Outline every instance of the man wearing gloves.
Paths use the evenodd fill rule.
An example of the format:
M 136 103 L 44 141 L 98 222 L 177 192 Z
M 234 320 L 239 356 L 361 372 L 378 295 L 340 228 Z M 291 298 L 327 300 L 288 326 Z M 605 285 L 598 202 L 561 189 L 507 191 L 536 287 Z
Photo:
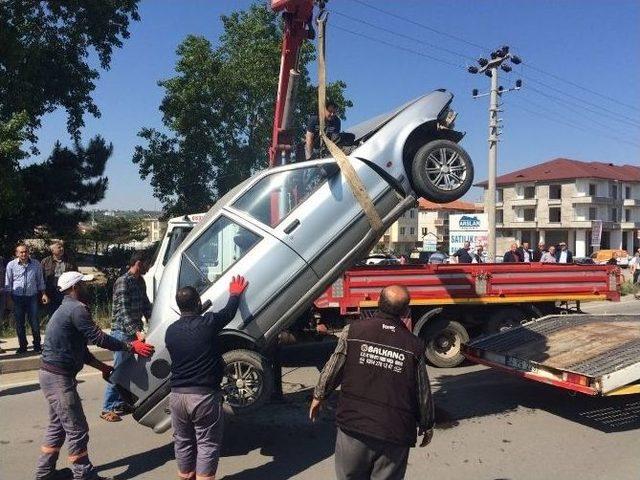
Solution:
M 174 446 L 179 479 L 214 480 L 219 460 L 224 422 L 222 404 L 223 400 L 220 388 L 224 372 L 224 367 L 218 334 L 236 315 L 241 295 L 249 285 L 241 275 L 232 279 L 229 289 L 230 297 L 224 309 L 216 313 L 210 312 L 201 315 L 202 305 L 198 291 L 190 286 L 180 288 L 176 294 L 176 301 L 182 316 L 167 328 L 165 342 L 171 358 L 170 401 L 171 418 L 174 435 Z
M 84 282 L 91 281 L 94 277 L 76 272 L 64 272 L 59 276 L 58 287 L 64 296 L 61 306 L 54 312 L 46 328 L 41 368 L 39 373 L 40 387 L 49 405 L 49 424 L 46 430 L 37 466 L 36 480 L 70 478 L 71 474 L 74 480 L 90 480 L 103 478 L 98 475 L 89 459 L 87 448 L 88 444 L 88 426 L 77 389 L 76 375 L 86 364 L 101 370 L 105 379 L 111 374 L 112 368 L 96 359 L 87 348 L 88 343 L 113 351 L 127 351 L 146 357 L 152 356 L 154 347 L 138 340 L 128 343 L 123 342 L 106 334 L 93 322 L 86 304 L 87 290 Z M 66 438 L 72 472 L 67 469 L 58 472 L 55 468 L 59 453 Z
M 377 480 L 401 480 L 405 475 L 410 447 L 416 444 L 416 430 L 424 435 L 420 447 L 425 446 L 431 441 L 434 424 L 434 410 L 425 361 L 424 344 L 406 328 L 401 319 L 406 314 L 410 299 L 408 290 L 403 286 L 395 285 L 384 288 L 380 294 L 379 309 L 372 318 L 351 323 L 340 334 L 337 347 L 322 371 L 315 390 L 309 413 L 311 420 L 315 421 L 322 403 L 337 386 L 342 385 L 336 416 L 338 427 L 335 456 L 336 477 L 340 480 L 372 479 Z

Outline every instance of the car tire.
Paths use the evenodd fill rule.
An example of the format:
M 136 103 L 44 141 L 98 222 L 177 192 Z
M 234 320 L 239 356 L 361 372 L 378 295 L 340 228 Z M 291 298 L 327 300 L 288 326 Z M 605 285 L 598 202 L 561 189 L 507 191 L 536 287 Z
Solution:
M 252 350 L 239 349 L 229 351 L 223 354 L 223 358 L 225 365 L 222 383 L 222 389 L 225 399 L 225 410 L 235 415 L 247 414 L 258 409 L 271 398 L 274 386 L 274 375 L 272 367 L 266 357 Z
M 461 351 L 461 346 L 469 341 L 469 335 L 465 327 L 460 323 L 456 321 L 448 321 L 442 329 L 429 335 L 425 340 L 426 344 L 426 349 L 425 354 L 428 361 L 431 365 L 442 368 L 450 368 L 455 367 L 463 363 L 465 358 Z
M 491 334 L 498 333 L 518 326 L 528 319 L 527 314 L 522 310 L 518 308 L 503 308 L 492 313 L 487 322 L 484 329 L 486 333 Z
M 470 157 L 466 151 L 453 141 L 440 139 L 428 143 L 421 147 L 414 155 L 411 167 L 413 188 L 419 196 L 436 203 L 447 203 L 461 198 L 472 186 L 474 174 L 474 169 Z M 446 161 L 450 165 L 443 165 Z M 451 172 L 451 167 L 456 170 Z

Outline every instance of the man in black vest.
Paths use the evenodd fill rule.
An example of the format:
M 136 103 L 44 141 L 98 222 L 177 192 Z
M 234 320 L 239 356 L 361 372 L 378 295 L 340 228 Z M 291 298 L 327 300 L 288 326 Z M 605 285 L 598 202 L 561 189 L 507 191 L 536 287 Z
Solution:
M 323 369 L 309 411 L 311 421 L 316 419 L 322 403 L 337 386 L 342 385 L 336 417 L 338 428 L 335 456 L 337 479 L 352 480 L 360 479 L 389 480 L 404 478 L 410 447 L 416 444 L 416 427 L 424 437 L 420 446 L 426 446 L 432 438 L 434 422 L 434 409 L 424 355 L 424 344 L 406 328 L 400 319 L 407 311 L 410 299 L 408 290 L 402 286 L 389 286 L 381 291 L 379 309 L 371 319 L 355 322 L 345 328 L 338 338 L 338 346 Z

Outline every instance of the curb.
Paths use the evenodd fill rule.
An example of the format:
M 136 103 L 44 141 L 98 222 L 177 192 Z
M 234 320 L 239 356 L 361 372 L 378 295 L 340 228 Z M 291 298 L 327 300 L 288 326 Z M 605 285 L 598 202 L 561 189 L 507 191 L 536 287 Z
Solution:
M 24 357 L 6 358 L 0 360 L 0 374 L 4 374 L 38 370 L 41 364 L 40 355 L 34 355 L 32 356 Z M 113 361 L 113 353 L 107 350 L 97 349 L 95 350 L 90 350 L 93 355 L 99 360 L 104 362 Z

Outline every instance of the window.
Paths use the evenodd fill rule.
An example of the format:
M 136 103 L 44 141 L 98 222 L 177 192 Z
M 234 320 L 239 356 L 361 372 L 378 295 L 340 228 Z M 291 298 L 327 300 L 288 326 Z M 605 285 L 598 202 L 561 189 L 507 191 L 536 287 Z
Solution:
M 405 235 L 406 229 L 406 227 L 400 227 L 399 230 L 399 234 L 401 235 Z
M 598 211 L 596 207 L 589 207 L 588 221 L 589 220 L 597 220 L 597 211 Z
M 618 220 L 618 209 L 616 208 L 612 208 L 611 211 L 611 216 L 610 221 L 615 222 L 619 221 Z
M 503 202 L 504 194 L 503 189 L 497 189 L 496 192 L 496 202 Z
M 413 209 L 409 210 L 409 218 L 411 218 L 411 219 L 415 218 L 415 211 L 416 210 Z
M 422 234 L 422 236 L 426 236 L 428 232 L 428 229 L 425 227 L 424 226 L 421 230 Z
M 534 199 L 535 197 L 535 186 L 525 186 L 524 189 L 524 199 Z
M 413 235 L 411 236 L 415 235 L 415 229 L 416 228 L 412 227 L 410 229 L 410 235 Z
M 631 188 L 630 186 L 626 186 L 625 189 L 625 199 L 631 199 Z
M 504 223 L 503 220 L 503 210 L 501 209 L 497 209 L 496 212 L 496 220 L 495 220 L 497 224 L 501 224 Z
M 261 240 L 260 236 L 237 224 L 226 217 L 221 216 L 201 234 L 197 240 L 183 252 L 179 278 L 179 287 L 192 286 L 201 293 L 208 289 L 224 272 L 241 258 L 255 245 Z
M 523 210 L 523 220 L 526 222 L 530 222 L 535 221 L 535 209 L 531 208 L 527 208 Z
M 178 247 L 184 240 L 194 227 L 188 226 L 190 227 L 177 227 L 172 230 L 168 241 L 168 245 L 163 259 L 162 264 L 165 265 Z
M 550 185 L 549 188 L 549 199 L 552 199 L 557 200 L 561 199 L 561 185 Z
M 596 184 L 589 184 L 589 196 L 593 196 L 591 197 L 597 196 L 597 188 Z
M 625 222 L 631 222 L 631 209 L 625 209 Z
M 325 164 L 275 173 L 264 177 L 234 203 L 233 207 L 246 212 L 254 218 L 271 227 L 275 227 L 291 213 L 295 208 L 301 204 L 323 184 L 327 178 L 337 172 L 338 168 L 336 164 Z M 271 210 L 272 198 L 278 199 L 280 213 L 273 216 Z
M 617 199 L 618 197 L 618 186 L 615 184 L 611 184 L 610 187 L 610 197 L 613 199 Z
M 549 211 L 549 222 L 552 223 L 560 223 L 561 221 L 561 209 L 559 208 L 550 208 Z

